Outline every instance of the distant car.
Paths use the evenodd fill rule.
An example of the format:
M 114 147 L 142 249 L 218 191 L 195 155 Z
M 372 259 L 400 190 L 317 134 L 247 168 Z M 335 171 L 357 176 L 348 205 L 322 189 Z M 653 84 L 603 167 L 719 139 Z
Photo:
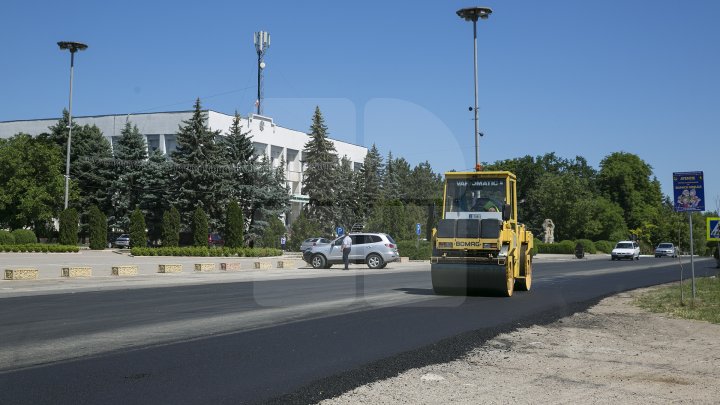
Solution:
M 660 243 L 656 248 L 654 253 L 656 258 L 659 258 L 665 256 L 669 256 L 675 258 L 678 256 L 677 249 L 672 243 Z
M 320 237 L 317 237 L 313 238 L 309 238 L 303 241 L 300 246 L 300 251 L 303 252 L 318 244 L 327 244 L 331 242 L 330 240 L 325 238 Z
M 352 244 L 349 259 L 351 263 L 360 264 L 365 264 L 372 269 L 382 269 L 390 262 L 399 261 L 400 257 L 396 243 L 391 236 L 383 233 L 350 233 Z M 344 235 L 337 238 L 328 244 L 317 244 L 310 249 L 308 254 L 304 256 L 305 261 L 309 263 L 312 267 L 317 269 L 324 268 L 329 268 L 334 264 L 339 264 L 343 263 L 342 251 L 341 246 Z
M 224 241 L 222 237 L 218 234 L 216 233 L 212 233 L 208 235 L 208 245 L 212 247 L 223 247 L 224 245 Z
M 640 250 L 638 242 L 634 241 L 621 241 L 616 244 L 615 248 L 611 251 L 611 260 L 620 260 L 622 259 L 639 260 Z
M 129 248 L 130 246 L 130 238 L 128 234 L 123 234 L 117 237 L 113 243 L 113 245 L 117 248 Z

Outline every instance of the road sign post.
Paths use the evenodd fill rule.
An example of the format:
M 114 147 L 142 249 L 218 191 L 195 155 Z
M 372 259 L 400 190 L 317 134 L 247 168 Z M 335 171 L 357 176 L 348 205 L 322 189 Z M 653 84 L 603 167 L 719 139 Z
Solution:
M 674 199 L 673 203 L 675 212 L 687 212 L 689 224 L 691 273 L 692 279 L 692 301 L 694 305 L 696 293 L 694 266 L 694 247 L 692 219 L 691 215 L 693 211 L 701 212 L 705 210 L 704 193 L 704 178 L 702 170 L 693 172 L 673 172 L 673 195 Z
M 419 241 L 421 233 L 421 225 L 420 223 L 416 223 L 416 236 L 417 234 L 416 243 L 416 248 L 419 249 Z

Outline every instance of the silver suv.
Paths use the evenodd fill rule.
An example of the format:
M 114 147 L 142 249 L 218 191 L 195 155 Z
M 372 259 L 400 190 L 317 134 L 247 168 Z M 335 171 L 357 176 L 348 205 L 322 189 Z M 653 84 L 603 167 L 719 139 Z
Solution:
M 396 243 L 390 235 L 379 233 L 351 233 L 352 245 L 349 259 L 351 263 L 358 264 L 366 264 L 371 269 L 382 269 L 390 262 L 399 261 L 400 258 Z M 327 244 L 319 244 L 312 246 L 308 254 L 304 256 L 305 260 L 314 268 L 318 269 L 323 268 L 329 268 L 334 264 L 343 264 L 343 259 L 341 246 L 344 235 L 339 237 Z

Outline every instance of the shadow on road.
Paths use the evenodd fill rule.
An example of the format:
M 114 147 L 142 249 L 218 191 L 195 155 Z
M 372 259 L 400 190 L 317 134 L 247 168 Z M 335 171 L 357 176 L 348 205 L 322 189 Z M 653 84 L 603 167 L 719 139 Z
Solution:
M 434 291 L 432 289 L 412 288 L 397 288 L 399 289 L 395 289 L 395 291 L 401 291 L 407 293 L 405 294 L 420 295 L 435 295 Z

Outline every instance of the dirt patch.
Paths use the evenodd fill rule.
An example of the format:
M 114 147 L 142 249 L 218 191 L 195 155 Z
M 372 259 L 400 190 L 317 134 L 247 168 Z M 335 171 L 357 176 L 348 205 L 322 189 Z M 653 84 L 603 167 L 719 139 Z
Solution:
M 395 377 L 356 388 L 338 397 L 319 402 L 323 404 L 421 404 L 577 403 L 663 404 L 684 402 L 716 404 L 720 399 L 720 325 L 697 321 L 674 319 L 647 312 L 632 305 L 632 298 L 644 289 L 608 297 L 587 311 L 564 318 L 545 326 L 535 326 L 500 335 L 456 361 L 408 370 Z

